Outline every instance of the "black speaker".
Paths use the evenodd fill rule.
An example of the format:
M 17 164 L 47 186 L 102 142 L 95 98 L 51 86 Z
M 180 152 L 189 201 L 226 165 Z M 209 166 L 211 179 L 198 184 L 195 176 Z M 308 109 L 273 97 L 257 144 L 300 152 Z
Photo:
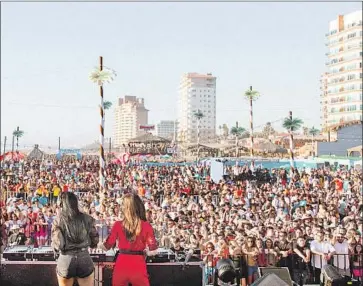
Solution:
M 268 273 L 259 278 L 253 283 L 252 282 L 251 286 L 290 286 L 290 284 L 288 284 L 274 273 Z
M 258 270 L 260 277 L 262 277 L 266 274 L 274 273 L 272 274 L 274 274 L 288 285 L 290 286 L 294 285 L 293 284 L 289 271 L 287 267 L 259 267 Z
M 322 285 L 327 286 L 345 286 L 347 285 L 347 281 L 345 277 L 342 276 L 339 272 L 337 268 L 331 265 L 328 264 L 323 266 L 321 271 L 322 275 Z

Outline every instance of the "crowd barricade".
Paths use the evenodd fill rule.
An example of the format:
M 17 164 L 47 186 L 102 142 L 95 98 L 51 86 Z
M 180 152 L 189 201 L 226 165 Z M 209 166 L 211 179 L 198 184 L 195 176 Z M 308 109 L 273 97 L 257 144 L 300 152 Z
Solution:
M 270 260 L 263 253 L 256 256 L 244 255 L 229 257 L 232 261 L 234 266 L 238 270 L 240 279 L 247 279 L 250 275 L 255 281 L 258 277 L 258 267 L 288 267 L 291 278 L 299 285 L 312 284 L 317 284 L 324 279 L 322 271 L 323 267 L 327 264 L 335 266 L 341 275 L 363 282 L 363 253 L 359 254 L 334 254 L 328 262 L 321 256 L 311 254 L 310 262 L 306 262 L 295 253 L 290 254 L 286 257 L 276 257 L 277 259 Z M 31 228 L 25 227 L 22 231 L 26 238 L 26 245 L 33 245 L 36 247 L 47 245 L 51 245 L 51 227 L 45 225 L 41 230 L 39 227 Z M 214 254 L 210 255 L 202 254 L 200 256 L 203 266 L 203 285 L 213 285 L 215 279 L 217 260 L 225 258 Z M 104 241 L 110 232 L 111 226 L 104 223 L 105 229 L 98 229 L 100 241 Z M 4 241 L 6 246 L 10 246 L 9 240 Z
M 158 207 L 161 207 L 162 203 L 164 199 L 164 195 L 159 195 L 156 200 L 156 203 Z M 219 195 L 215 194 L 217 195 L 212 195 L 212 203 L 216 205 L 219 205 L 220 199 L 219 200 Z M 200 199 L 201 195 L 192 195 L 192 200 L 193 202 L 198 204 L 200 203 Z
M 245 279 L 248 284 L 248 276 L 251 276 L 254 282 L 259 277 L 258 268 L 261 267 L 284 267 L 288 268 L 291 278 L 297 285 L 314 284 L 318 284 L 324 281 L 324 276 L 321 272 L 322 267 L 318 268 L 317 266 L 328 264 L 332 265 L 337 268 L 339 273 L 343 276 L 363 283 L 363 254 L 358 255 L 350 254 L 336 254 L 326 263 L 323 262 L 323 257 L 316 257 L 315 255 L 311 255 L 311 260 L 308 262 L 303 261 L 300 257 L 295 254 L 291 254 L 277 261 L 274 265 L 268 265 L 267 260 L 265 259 L 261 259 L 260 255 L 252 257 L 248 255 L 229 257 L 232 261 L 236 269 L 238 269 L 240 279 Z M 220 256 L 208 255 L 202 254 L 203 266 L 204 270 L 203 285 L 213 285 L 216 278 L 216 265 L 218 260 L 224 258 Z

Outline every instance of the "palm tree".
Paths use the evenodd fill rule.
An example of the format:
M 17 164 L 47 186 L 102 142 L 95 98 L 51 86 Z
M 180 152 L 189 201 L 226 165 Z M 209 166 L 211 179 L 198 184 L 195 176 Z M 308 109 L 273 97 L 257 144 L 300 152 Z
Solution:
M 253 124 L 253 101 L 255 101 L 259 98 L 260 94 L 259 92 L 252 89 L 252 86 L 249 87 L 251 88 L 244 93 L 244 97 L 248 100 L 249 100 L 250 106 L 250 129 L 251 147 L 251 157 L 255 156 L 254 155 L 253 145 L 254 143 Z
M 246 130 L 246 129 L 242 127 L 238 127 L 238 122 L 236 122 L 236 126 L 231 128 L 231 134 L 235 136 L 236 154 L 236 159 L 238 156 L 238 138 L 242 136 L 242 135 Z
M 199 149 L 200 139 L 200 123 L 201 119 L 205 116 L 204 115 L 199 109 L 197 111 L 193 113 L 193 115 L 197 120 L 197 163 L 199 160 L 199 151 L 200 147 Z
M 17 142 L 16 144 L 17 152 L 19 148 L 19 138 L 23 136 L 24 135 L 24 131 L 20 130 L 18 126 L 17 129 L 13 131 L 13 136 L 16 137 Z
M 293 136 L 293 132 L 299 129 L 303 123 L 303 122 L 301 119 L 297 118 L 292 118 L 292 113 L 290 113 L 290 117 L 286 117 L 283 122 L 282 126 L 289 132 L 290 138 L 290 160 L 291 170 L 293 171 L 295 167 L 294 158 L 294 152 L 293 154 L 294 147 Z
M 313 126 L 309 131 L 309 133 L 312 137 L 312 144 L 313 152 L 313 156 L 315 156 L 315 147 L 314 140 L 314 136 L 318 135 L 321 132 Z

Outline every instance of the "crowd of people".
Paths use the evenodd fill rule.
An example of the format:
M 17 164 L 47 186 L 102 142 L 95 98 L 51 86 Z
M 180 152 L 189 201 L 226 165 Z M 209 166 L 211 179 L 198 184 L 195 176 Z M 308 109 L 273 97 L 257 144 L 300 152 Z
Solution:
M 216 183 L 210 180 L 210 168 L 207 164 L 156 166 L 141 164 L 123 166 L 111 163 L 106 165 L 105 188 L 100 191 L 98 158 L 83 157 L 80 161 L 73 157 L 65 157 L 60 160 L 24 160 L 21 164 L 10 161 L 1 163 L 1 210 L 0 227 L 2 250 L 6 246 L 19 245 L 34 245 L 40 247 L 50 244 L 51 226 L 60 208 L 58 198 L 62 192 L 73 192 L 78 196 L 81 210 L 96 219 L 96 227 L 101 241 L 106 239 L 114 223 L 121 219 L 120 204 L 125 193 L 137 193 L 144 202 L 147 218 L 153 227 L 159 246 L 172 249 L 176 254 L 200 248 L 206 268 L 206 280 L 212 279 L 214 266 L 219 258 L 246 256 L 242 283 L 249 286 L 254 280 L 259 266 L 287 266 L 293 278 L 299 285 L 311 280 L 319 282 L 323 265 L 330 264 L 336 266 L 342 275 L 362 279 L 363 271 L 362 228 L 363 210 L 362 171 L 345 167 L 334 169 L 326 167 L 319 169 L 286 170 L 282 169 L 262 170 L 247 164 L 227 167 L 228 176 Z

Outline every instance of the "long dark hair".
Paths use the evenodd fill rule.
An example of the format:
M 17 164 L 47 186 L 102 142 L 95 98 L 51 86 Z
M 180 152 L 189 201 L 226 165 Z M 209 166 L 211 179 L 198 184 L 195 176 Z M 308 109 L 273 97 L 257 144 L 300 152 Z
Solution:
M 146 221 L 146 214 L 144 205 L 142 201 L 138 195 L 129 193 L 124 196 L 122 202 L 123 224 L 125 230 L 126 236 L 129 241 L 134 241 L 137 235 L 139 235 L 141 231 L 141 221 Z
M 68 240 L 73 243 L 80 243 L 87 239 L 88 232 L 85 219 L 85 215 L 81 212 L 80 212 L 78 204 L 78 200 L 75 194 L 69 192 L 65 192 L 61 194 L 60 201 L 61 210 L 60 215 L 60 226 L 63 231 L 66 235 Z

